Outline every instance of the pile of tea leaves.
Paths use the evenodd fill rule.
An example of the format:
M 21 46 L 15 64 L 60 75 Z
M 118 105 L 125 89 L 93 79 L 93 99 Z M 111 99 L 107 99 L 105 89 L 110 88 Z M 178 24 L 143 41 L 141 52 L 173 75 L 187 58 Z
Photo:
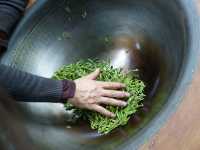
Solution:
M 134 115 L 141 106 L 142 108 L 142 102 L 144 98 L 144 92 L 145 84 L 139 79 L 138 75 L 134 70 L 127 73 L 123 73 L 121 69 L 112 67 L 109 61 L 103 61 L 96 59 L 86 59 L 88 60 L 83 60 L 79 61 L 76 63 L 64 66 L 54 73 L 53 78 L 54 79 L 61 80 L 65 79 L 74 80 L 86 75 L 94 71 L 98 68 L 100 68 L 101 72 L 97 80 L 101 81 L 118 82 L 124 83 L 127 87 L 123 90 L 131 94 L 130 95 L 130 96 L 127 100 L 128 104 L 126 107 L 106 106 L 105 107 L 112 112 L 116 114 L 116 118 L 110 118 L 103 116 L 99 113 L 86 110 L 83 110 L 75 107 L 68 103 L 65 104 L 66 111 L 67 110 L 74 110 L 74 114 L 75 113 L 81 117 L 88 120 L 90 124 L 91 128 L 96 130 L 100 133 L 102 134 L 106 134 L 110 132 L 114 129 L 120 126 L 123 126 L 127 124 L 130 117 Z

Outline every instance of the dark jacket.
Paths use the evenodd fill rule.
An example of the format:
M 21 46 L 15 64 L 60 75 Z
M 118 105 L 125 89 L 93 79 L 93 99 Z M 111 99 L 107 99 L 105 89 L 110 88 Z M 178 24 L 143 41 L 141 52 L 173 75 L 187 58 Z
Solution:
M 17 101 L 34 102 L 63 102 L 68 98 L 70 98 L 74 96 L 75 89 L 75 85 L 73 81 L 63 80 L 65 81 L 60 81 L 49 79 L 26 73 L 16 69 L 0 64 L 0 86 L 7 90 L 10 95 L 14 97 Z M 2 47 L 6 47 L 8 40 L 11 35 L 13 30 L 20 19 L 23 15 L 23 13 L 25 10 L 27 4 L 27 0 L 0 0 L 0 35 L 7 35 L 5 36 L 0 36 L 0 46 Z

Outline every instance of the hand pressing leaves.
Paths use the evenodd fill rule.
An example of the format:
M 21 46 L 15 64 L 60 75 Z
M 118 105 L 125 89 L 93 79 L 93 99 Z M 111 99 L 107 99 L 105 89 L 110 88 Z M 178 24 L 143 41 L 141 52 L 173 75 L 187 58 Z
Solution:
M 125 85 L 121 83 L 115 82 L 108 82 L 96 81 L 96 80 L 100 73 L 100 69 L 97 69 L 96 71 L 90 74 L 79 79 L 75 80 L 76 88 L 76 90 L 74 98 L 68 99 L 69 103 L 70 103 L 76 107 L 83 109 L 86 109 L 98 112 L 108 117 L 115 117 L 115 114 L 111 112 L 102 106 L 101 107 L 102 104 L 116 106 L 120 106 L 122 107 L 127 105 L 127 103 L 119 99 L 125 98 L 129 96 L 129 93 L 121 91 L 117 91 L 123 88 L 125 88 Z
M 85 60 L 81 60 L 75 63 L 68 65 L 66 65 L 61 68 L 54 74 L 53 78 L 60 80 L 67 79 L 74 80 L 76 84 L 76 90 L 75 97 L 66 102 L 65 106 L 66 110 L 73 110 L 74 113 L 81 118 L 88 120 L 92 129 L 98 130 L 99 133 L 107 134 L 117 127 L 126 125 L 131 116 L 133 116 L 142 105 L 142 102 L 145 96 L 144 91 L 145 86 L 143 82 L 139 79 L 139 75 L 138 71 L 130 70 L 125 73 L 119 68 L 113 68 L 109 62 L 96 59 L 89 59 Z M 118 99 L 128 96 L 128 92 L 130 95 L 127 99 L 128 106 L 124 107 L 116 107 L 119 106 L 123 106 L 122 102 L 126 102 Z M 105 117 L 104 115 L 113 117 L 115 114 L 114 118 Z M 100 68 L 101 74 L 99 69 L 93 72 L 96 68 Z M 125 90 L 127 92 L 121 92 Z M 88 109 L 91 110 L 93 111 L 88 111 Z M 76 107 L 73 106 L 76 105 Z

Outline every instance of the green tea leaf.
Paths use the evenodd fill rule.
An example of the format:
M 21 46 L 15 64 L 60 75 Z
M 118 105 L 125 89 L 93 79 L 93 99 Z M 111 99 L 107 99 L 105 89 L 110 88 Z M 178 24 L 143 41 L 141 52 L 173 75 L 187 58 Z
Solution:
M 131 116 L 135 114 L 137 112 L 138 108 L 142 107 L 142 103 L 141 103 L 144 98 L 144 91 L 145 85 L 142 81 L 138 79 L 138 75 L 137 72 L 131 70 L 125 74 L 123 73 L 121 69 L 111 66 L 109 61 L 101 61 L 97 59 L 86 59 L 88 60 L 83 60 L 79 61 L 76 63 L 64 66 L 54 73 L 53 78 L 56 79 L 61 80 L 65 79 L 74 80 L 86 75 L 94 71 L 95 71 L 96 68 L 100 68 L 101 72 L 101 73 L 97 79 L 97 80 L 102 81 L 121 82 L 125 84 L 126 84 L 126 88 L 123 90 L 128 92 L 132 95 L 127 99 L 128 104 L 125 108 L 110 106 L 106 106 L 106 108 L 116 114 L 116 118 L 108 118 L 96 112 L 92 112 L 87 110 L 83 110 L 76 108 L 67 102 L 65 105 L 66 110 L 70 110 L 73 109 L 75 113 L 81 117 L 86 118 L 89 122 L 92 129 L 98 130 L 99 133 L 106 134 L 110 132 L 117 127 L 126 125 Z

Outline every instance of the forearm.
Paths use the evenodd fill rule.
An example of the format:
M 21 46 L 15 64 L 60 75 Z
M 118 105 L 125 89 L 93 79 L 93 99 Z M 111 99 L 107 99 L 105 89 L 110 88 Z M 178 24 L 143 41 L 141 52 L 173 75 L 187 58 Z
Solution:
M 0 3 L 0 53 L 7 48 L 8 40 L 11 35 L 14 28 L 22 16 L 27 4 L 27 0 L 1 0 Z
M 75 85 L 74 82 L 65 80 L 66 81 L 58 81 L 45 78 L 37 76 L 17 70 L 3 65 L 0 65 L 0 86 L 4 87 L 9 93 L 12 96 L 17 100 L 19 101 L 38 102 L 63 102 L 67 99 L 73 97 L 75 89 Z M 2 49 L 6 49 L 7 47 L 8 40 L 11 35 L 12 31 L 22 16 L 27 4 L 27 0 L 0 0 L 0 53 Z
M 31 102 L 46 102 L 61 103 L 68 98 L 70 98 L 74 96 L 75 86 L 74 82 L 70 81 L 59 81 L 45 78 L 37 76 L 27 73 L 2 65 L 0 65 L 0 73 L 1 71 L 0 78 L 0 85 L 5 89 L 9 92 L 8 93 L 18 101 Z
M 0 31 L 1 31 L 5 32 L 9 37 L 13 29 L 22 16 L 27 4 L 27 0 L 1 0 L 0 3 L 0 21 L 1 19 L 0 26 Z

